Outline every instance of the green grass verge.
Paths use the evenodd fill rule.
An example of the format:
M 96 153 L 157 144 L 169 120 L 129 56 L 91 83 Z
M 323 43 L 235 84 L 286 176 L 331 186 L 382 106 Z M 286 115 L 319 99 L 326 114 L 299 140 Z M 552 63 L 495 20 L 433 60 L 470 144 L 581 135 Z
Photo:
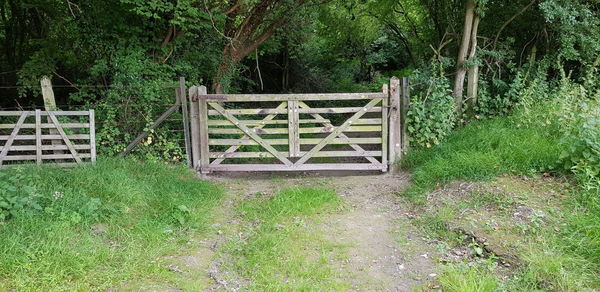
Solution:
M 423 194 L 435 187 L 456 179 L 465 180 L 474 180 L 490 178 L 503 173 L 511 173 L 526 174 L 543 170 L 553 169 L 556 165 L 560 151 L 558 144 L 559 138 L 553 126 L 542 127 L 519 128 L 508 118 L 499 118 L 473 122 L 463 128 L 456 131 L 443 143 L 429 149 L 421 149 L 410 152 L 402 163 L 402 166 L 411 170 L 413 184 L 405 194 L 416 201 L 423 199 Z
M 5 177 L 16 176 L 23 177 L 37 194 L 36 202 L 42 210 L 20 210 L 0 225 L 0 290 L 101 290 L 118 287 L 143 279 L 168 281 L 172 273 L 164 267 L 163 256 L 178 253 L 186 242 L 199 231 L 206 229 L 210 221 L 210 211 L 222 195 L 222 190 L 208 182 L 196 179 L 193 174 L 184 168 L 155 163 L 142 163 L 124 160 L 106 160 L 92 166 L 63 169 L 49 167 L 16 169 L 3 172 Z
M 442 144 L 431 148 L 412 151 L 402 163 L 403 167 L 409 168 L 413 174 L 413 185 L 405 194 L 413 203 L 423 206 L 426 202 L 426 193 L 453 180 L 479 180 L 492 178 L 502 174 L 535 174 L 541 171 L 552 171 L 557 164 L 561 150 L 559 143 L 560 136 L 555 126 L 541 125 L 525 128 L 517 127 L 518 123 L 509 117 L 474 122 L 455 132 Z M 535 234 L 529 235 L 536 244 L 531 244 L 530 249 L 521 257 L 524 263 L 513 280 L 507 281 L 498 280 L 485 268 L 472 267 L 468 268 L 450 265 L 445 269 L 440 278 L 444 291 L 494 291 L 498 289 L 508 291 L 576 291 L 600 289 L 598 279 L 600 272 L 600 213 L 591 200 L 585 196 L 591 195 L 580 187 L 572 190 L 564 190 L 572 197 L 563 208 L 557 210 L 561 228 L 535 229 Z M 420 223 L 429 233 L 454 244 L 460 240 L 455 233 L 447 229 L 450 215 L 455 208 L 451 207 L 436 210 L 434 214 L 425 214 Z M 468 208 L 478 209 L 476 202 L 466 202 Z
M 244 230 L 246 234 L 242 238 L 227 243 L 224 248 L 225 254 L 232 257 L 225 269 L 232 271 L 240 277 L 249 281 L 243 285 L 245 289 L 252 291 L 328 291 L 343 290 L 348 288 L 346 284 L 336 280 L 336 275 L 328 264 L 330 257 L 338 257 L 342 248 L 323 240 L 322 235 L 308 227 L 315 219 L 310 216 L 330 211 L 340 204 L 340 200 L 333 190 L 303 187 L 286 189 L 269 198 L 259 197 L 244 201 L 238 208 L 238 212 L 248 226 Z

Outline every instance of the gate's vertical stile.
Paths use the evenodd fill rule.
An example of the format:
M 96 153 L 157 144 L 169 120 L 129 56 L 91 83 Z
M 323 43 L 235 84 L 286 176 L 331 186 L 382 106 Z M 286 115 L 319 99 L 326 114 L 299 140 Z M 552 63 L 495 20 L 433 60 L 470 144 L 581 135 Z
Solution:
M 401 134 L 401 148 L 404 155 L 408 151 L 409 145 L 408 128 L 407 119 L 408 111 L 410 103 L 410 90 L 409 81 L 408 77 L 402 77 L 402 97 L 400 107 L 400 112 Z
M 382 100 L 382 109 L 381 122 L 382 130 L 381 134 L 382 138 L 382 143 L 381 147 L 382 151 L 382 158 L 381 163 L 386 166 L 388 162 L 388 120 L 389 100 L 389 84 L 383 84 L 382 90 L 388 97 Z M 388 171 L 387 170 L 382 171 Z
M 200 122 L 198 102 L 198 86 L 192 86 L 189 90 L 188 95 L 190 103 L 190 125 L 191 135 L 192 163 L 192 167 L 197 170 L 200 162 L 200 140 L 199 142 L 200 135 L 199 130 Z
M 401 157 L 402 153 L 401 146 L 401 136 L 400 113 L 400 80 L 396 77 L 392 77 L 390 81 L 389 113 L 388 121 L 389 119 L 388 132 L 389 130 L 388 152 L 388 162 L 390 171 L 394 172 L 398 170 L 397 163 Z
M 294 100 L 290 100 L 288 103 L 288 129 L 289 151 L 289 157 L 300 157 L 300 151 L 299 128 L 299 124 L 298 101 Z
M 41 110 L 37 109 L 35 111 L 35 115 L 36 145 L 36 164 L 41 166 L 42 162 L 42 139 L 41 134 L 42 136 L 41 121 Z
M 210 164 L 209 153 L 209 147 L 208 124 L 208 109 L 207 100 L 203 98 L 199 98 L 198 101 L 199 127 L 200 154 L 200 169 L 202 173 L 207 173 L 209 172 L 207 168 Z M 199 86 L 197 90 L 198 96 L 205 95 L 207 94 L 207 88 L 204 86 Z
M 95 126 L 95 110 L 91 109 L 90 111 L 89 109 L 89 127 L 90 139 L 89 144 L 90 142 L 90 147 L 91 163 L 95 165 L 97 158 L 96 159 L 97 152 L 96 147 Z
M 186 91 L 185 78 L 180 76 L 179 88 L 178 92 L 181 103 L 183 119 L 184 136 L 185 144 L 185 149 L 188 165 L 190 167 L 192 167 L 192 162 L 190 146 L 190 141 L 189 118 L 188 105 L 186 95 L 187 89 Z

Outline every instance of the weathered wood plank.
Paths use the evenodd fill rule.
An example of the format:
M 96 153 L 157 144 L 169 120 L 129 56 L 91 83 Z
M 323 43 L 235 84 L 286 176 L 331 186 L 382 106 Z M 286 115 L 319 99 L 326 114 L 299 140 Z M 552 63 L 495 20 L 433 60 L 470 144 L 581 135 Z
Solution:
M 190 124 L 189 111 L 187 99 L 187 92 L 185 82 L 185 78 L 180 76 L 179 83 L 176 94 L 180 95 L 179 96 L 179 100 L 181 101 L 182 119 L 183 126 L 184 132 L 184 142 L 186 158 L 189 167 L 191 168 L 193 163 L 192 162 L 190 129 L 189 128 Z
M 363 163 L 365 164 L 347 163 L 331 163 L 325 164 L 305 164 L 294 166 L 287 166 L 280 164 L 231 164 L 211 165 L 206 167 L 206 171 L 311 171 L 340 170 L 377 170 L 384 171 L 387 169 L 387 165 L 381 164 Z
M 89 111 L 50 111 L 52 113 L 56 116 L 87 116 L 89 113 Z M 35 115 L 35 111 L 0 111 L 0 116 L 19 116 L 23 113 L 25 113 L 29 116 Z M 48 116 L 48 111 L 42 111 L 40 116 Z
M 216 109 L 221 114 L 228 119 L 238 126 L 248 136 L 271 153 L 278 159 L 286 165 L 290 166 L 294 164 L 282 155 L 274 148 L 255 133 L 249 130 L 249 128 L 242 124 L 240 124 L 238 119 L 226 111 L 222 106 L 217 103 L 209 102 L 209 105 Z
M 2 164 L 4 159 L 7 155 L 11 148 L 13 142 L 14 142 L 17 135 L 20 130 L 20 127 L 24 122 L 28 115 L 29 114 L 23 113 L 22 113 L 16 125 L 11 134 L 4 145 L 2 152 L 0 152 L 0 167 Z
M 388 165 L 390 165 L 390 170 L 393 171 L 398 170 L 396 165 L 401 155 L 401 139 L 400 116 L 400 80 L 396 77 L 392 77 L 390 81 L 390 86 L 389 111 L 388 115 L 389 123 L 388 129 L 389 133 L 388 142 Z
M 50 111 L 49 116 L 49 117 L 55 125 L 56 129 L 59 133 L 63 140 L 64 144 L 66 144 L 68 148 L 71 153 L 73 159 L 75 159 L 77 163 L 81 163 L 82 162 L 77 152 L 73 146 L 73 145 L 64 131 L 57 119 L 55 115 L 53 115 Z
M 89 143 L 90 147 L 91 160 L 92 164 L 95 164 L 97 159 L 96 143 L 95 128 L 95 110 L 91 109 L 90 111 L 89 109 L 89 125 L 90 139 Z M 77 149 L 77 145 L 73 145 L 75 149 Z
M 380 93 L 328 93 L 326 94 L 321 93 L 317 94 L 219 94 L 199 95 L 200 98 L 217 99 L 221 99 L 227 102 L 255 102 L 278 101 L 282 102 L 291 100 L 302 101 L 336 100 L 359 100 L 364 99 L 387 98 L 387 95 Z
M 338 127 L 324 139 L 314 147 L 307 153 L 294 163 L 294 165 L 301 165 L 310 159 L 315 153 L 319 151 L 340 134 L 347 128 L 351 126 L 354 121 L 358 119 L 366 113 L 377 104 L 383 100 L 381 99 L 372 99 L 368 104 L 363 107 L 363 109 L 356 113 L 342 125 Z
M 36 138 L 36 144 L 34 147 L 36 151 L 36 164 L 41 166 L 42 162 L 42 141 L 41 134 L 42 136 L 41 121 L 41 110 L 36 110 L 35 113 Z
M 309 128 L 299 128 L 298 131 L 299 134 L 317 133 L 330 133 L 334 131 L 336 127 L 313 127 Z M 382 128 L 381 126 L 353 126 L 344 130 L 344 132 L 381 132 Z M 251 130 L 258 134 L 289 134 L 289 128 L 264 128 L 256 129 L 256 128 Z M 243 134 L 243 131 L 236 128 L 209 128 L 209 134 Z
M 383 138 L 349 138 L 339 137 L 331 140 L 329 144 L 339 145 L 354 144 L 380 144 Z M 241 139 L 209 139 L 209 145 L 216 145 L 227 146 L 234 145 L 238 146 L 245 145 L 260 145 L 253 140 Z M 303 145 L 315 145 L 321 142 L 324 139 L 318 138 L 301 138 L 299 142 Z M 288 139 L 261 139 L 270 145 L 288 145 L 289 142 Z
M 342 107 L 340 108 L 309 108 L 299 109 L 299 114 L 310 114 L 314 113 L 327 114 L 334 114 L 355 113 L 362 110 L 362 107 Z M 287 109 L 227 109 L 226 112 L 232 115 L 259 115 L 282 114 L 287 114 Z M 217 116 L 221 114 L 218 111 L 214 110 L 209 110 L 209 116 Z M 381 112 L 381 107 L 374 107 L 370 109 L 369 108 L 368 112 Z
M 320 151 L 312 157 L 356 157 L 377 156 L 381 156 L 383 152 L 379 151 L 364 151 L 360 152 L 356 151 Z M 211 158 L 275 158 L 272 154 L 268 152 L 236 152 L 232 153 L 220 152 L 211 152 L 210 155 Z M 283 156 L 291 157 L 289 152 L 280 152 Z M 297 155 L 303 155 L 307 152 L 300 151 Z
M 60 125 L 62 125 L 64 129 L 69 128 L 89 128 L 90 124 L 88 123 L 63 123 Z M 36 124 L 32 123 L 24 123 L 21 128 L 24 129 L 34 129 L 37 127 Z M 54 125 L 50 123 L 40 123 L 40 128 L 45 129 L 54 129 Z M 10 129 L 14 128 L 17 124 L 0 124 L 0 129 Z M 40 116 L 42 115 L 40 112 Z
M 88 134 L 71 134 L 67 135 L 67 137 L 72 140 L 88 140 L 90 139 L 90 135 Z M 36 140 L 36 135 L 17 135 L 14 140 Z M 62 137 L 59 135 L 50 135 L 46 134 L 41 136 L 42 140 L 50 140 L 59 139 Z M 7 139 L 11 136 L 7 135 L 0 135 L 0 141 L 5 140 L 9 140 Z
M 287 125 L 289 120 L 240 120 L 240 122 L 248 126 L 271 125 Z M 236 126 L 228 120 L 209 120 L 208 123 L 209 126 Z M 299 122 L 301 124 L 313 124 L 326 123 L 330 123 L 330 120 L 326 119 L 303 119 L 305 120 L 300 119 Z M 376 121 L 372 124 L 378 124 Z M 369 124 L 368 122 L 363 124 Z
M 190 105 L 190 120 L 191 142 L 191 150 L 192 166 L 194 169 L 198 169 L 200 162 L 200 134 L 199 130 L 200 126 L 199 105 L 199 102 L 196 96 L 198 95 L 198 90 L 197 86 L 191 86 L 188 91 L 188 97 Z
M 5 157 L 4 161 L 30 161 L 37 160 L 37 155 L 9 155 Z M 41 156 L 42 161 L 43 160 L 50 160 L 61 159 L 59 160 L 68 159 L 73 159 L 73 156 L 70 154 L 45 154 Z M 90 158 L 93 156 L 89 153 L 81 153 L 77 155 L 80 158 Z
M 380 121 L 381 123 L 382 132 L 381 137 L 382 135 L 382 142 L 381 147 L 382 151 L 381 162 L 382 164 L 387 165 L 388 143 L 388 120 L 389 102 L 389 98 L 383 99 L 383 106 L 384 108 L 382 112 L 382 117 Z M 384 83 L 382 90 L 384 93 L 389 95 L 389 85 Z
M 409 145 L 408 125 L 407 121 L 407 117 L 410 104 L 410 90 L 409 81 L 408 77 L 402 77 L 402 95 L 400 103 L 400 119 L 401 135 L 400 133 L 401 139 L 401 150 L 403 155 L 408 151 Z
M 297 157 L 300 151 L 299 134 L 299 129 L 300 125 L 299 122 L 298 105 L 298 101 L 290 100 L 288 103 L 288 129 L 281 129 L 284 130 L 288 130 L 289 152 L 286 156 L 293 157 Z
M 38 148 L 37 145 L 20 145 L 16 146 L 14 145 L 9 149 L 12 151 L 37 151 Z M 68 147 L 65 145 L 41 145 L 40 149 L 44 151 L 63 150 L 68 150 Z M 91 145 L 87 144 L 75 144 L 73 145 L 76 150 L 91 150 Z M 0 151 L 4 149 L 4 146 L 0 146 Z
M 241 144 L 236 145 L 232 144 L 225 144 L 228 145 L 235 145 L 228 148 L 226 152 L 231 153 L 235 152 L 239 148 Z M 272 120 L 277 116 L 275 115 L 268 115 L 261 121 L 267 122 Z M 223 162 L 225 160 L 223 159 L 215 159 L 214 161 L 209 164 L 213 165 L 217 165 Z M 285 109 L 287 106 L 287 102 L 282 102 L 282 103 L 278 105 L 276 109 Z M 261 124 L 254 128 L 255 129 L 261 129 L 267 124 Z M 250 136 L 245 136 L 240 139 L 244 140 L 250 140 Z M 229 121 L 232 125 L 236 125 L 231 122 L 232 121 L 226 120 Z M 287 120 L 285 120 L 285 124 L 287 124 Z M 241 122 L 243 120 L 240 120 L 240 124 Z
M 42 94 L 44 105 L 45 111 L 58 111 L 56 104 L 55 98 L 50 79 L 46 75 L 40 80 Z M 51 141 L 52 145 L 62 145 L 62 141 L 59 139 Z M 49 134 L 54 135 L 59 134 L 55 128 L 51 128 L 49 131 Z M 55 154 L 63 154 L 63 151 L 58 150 L 53 152 Z M 48 117 L 46 122 L 50 123 L 51 121 L 50 117 Z
M 207 101 L 203 99 L 199 99 L 198 105 L 199 109 L 199 118 L 200 122 L 199 129 L 200 151 L 200 167 L 204 167 L 210 164 L 209 153 L 209 145 L 208 122 L 208 106 Z M 206 94 L 208 89 L 204 86 L 199 86 L 197 90 L 197 94 Z

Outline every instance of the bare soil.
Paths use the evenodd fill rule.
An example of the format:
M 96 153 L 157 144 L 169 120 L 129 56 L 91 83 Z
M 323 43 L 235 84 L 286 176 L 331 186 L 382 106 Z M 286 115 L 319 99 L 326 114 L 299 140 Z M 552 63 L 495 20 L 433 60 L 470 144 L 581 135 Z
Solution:
M 234 205 L 236 201 L 260 192 L 274 194 L 284 188 L 296 186 L 316 186 L 335 189 L 343 200 L 343 207 L 341 211 L 330 214 L 321 214 L 317 225 L 313 227 L 332 243 L 346 246 L 344 257 L 336 257 L 328 264 L 344 279 L 338 279 L 351 283 L 352 291 L 411 291 L 417 287 L 423 287 L 435 277 L 435 247 L 419 236 L 418 231 L 411 225 L 407 216 L 407 207 L 402 203 L 398 196 L 409 183 L 408 174 L 404 173 L 394 175 L 369 172 L 363 172 L 350 176 L 342 172 L 289 174 L 273 176 L 268 173 L 248 177 L 241 174 L 224 176 L 212 175 L 206 178 L 220 183 L 226 187 L 231 199 L 225 205 Z M 211 264 L 209 274 L 215 283 L 210 289 L 232 291 L 243 290 L 244 281 L 232 275 L 222 275 L 218 263 Z M 211 246 L 217 246 L 229 236 L 235 236 L 236 231 L 230 232 L 218 231 Z M 224 212 L 221 216 L 221 223 L 217 223 L 217 229 L 230 229 L 233 219 Z

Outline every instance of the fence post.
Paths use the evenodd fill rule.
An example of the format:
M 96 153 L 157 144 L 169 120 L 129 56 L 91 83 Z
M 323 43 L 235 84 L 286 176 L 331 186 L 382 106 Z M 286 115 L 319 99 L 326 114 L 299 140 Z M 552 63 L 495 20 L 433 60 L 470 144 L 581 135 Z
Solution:
M 408 126 L 407 121 L 408 110 L 410 106 L 410 94 L 409 77 L 402 77 L 402 95 L 400 105 L 400 114 L 401 136 L 401 147 L 403 155 L 407 153 L 409 146 Z
M 210 161 L 209 157 L 208 122 L 208 108 L 206 99 L 199 98 L 198 106 L 199 112 L 199 130 L 200 152 L 200 170 L 203 174 L 209 172 L 204 168 L 210 165 Z M 207 88 L 204 86 L 198 86 L 198 95 L 207 95 Z
M 193 86 L 189 89 L 190 111 L 191 123 L 190 127 L 191 133 L 192 164 L 193 169 L 198 169 L 199 164 L 200 160 L 200 142 L 199 140 L 200 136 L 199 129 L 200 124 L 199 113 L 198 90 L 197 86 Z
M 390 172 L 395 172 L 399 170 L 397 164 L 401 157 L 402 153 L 401 144 L 402 143 L 401 138 L 400 109 L 400 80 L 396 77 L 392 77 L 390 81 L 389 111 L 388 117 L 389 123 L 388 129 L 389 133 L 388 146 L 388 163 Z
M 188 166 L 192 168 L 192 162 L 190 146 L 190 140 L 189 123 L 190 123 L 189 119 L 188 104 L 187 104 L 185 78 L 180 76 L 179 91 L 178 89 L 179 98 L 181 102 L 183 120 L 184 134 L 185 146 L 185 150 L 187 158 Z
M 57 111 L 58 109 L 56 105 L 55 97 L 50 79 L 44 75 L 40 82 L 44 104 L 45 110 L 48 111 Z M 59 145 L 63 145 L 62 140 L 51 140 L 51 144 L 54 146 Z M 56 129 L 50 128 L 48 133 L 51 135 L 57 135 L 60 133 Z M 65 152 L 61 150 L 54 150 L 53 153 L 56 154 L 64 154 Z M 48 124 L 52 122 L 48 116 L 47 120 Z

